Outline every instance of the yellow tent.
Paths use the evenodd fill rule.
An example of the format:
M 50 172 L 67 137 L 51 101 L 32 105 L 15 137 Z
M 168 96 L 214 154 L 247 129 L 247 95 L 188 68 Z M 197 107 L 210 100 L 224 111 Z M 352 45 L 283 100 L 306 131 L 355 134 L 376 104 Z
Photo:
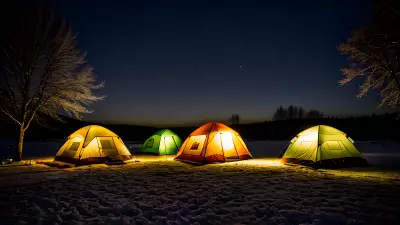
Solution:
M 317 167 L 337 167 L 366 165 L 367 163 L 360 152 L 356 148 L 353 144 L 354 141 L 343 132 L 335 128 L 324 125 L 318 125 L 303 131 L 291 140 L 290 144 L 282 157 L 281 161 L 284 163 L 290 163 L 311 165 Z
M 111 131 L 103 127 L 95 125 L 89 125 L 91 126 L 86 126 L 76 131 L 69 136 L 67 140 L 62 146 L 57 153 L 54 161 L 58 161 L 75 164 L 81 164 L 103 163 L 109 161 L 123 161 L 133 159 L 133 157 L 125 145 L 120 137 Z

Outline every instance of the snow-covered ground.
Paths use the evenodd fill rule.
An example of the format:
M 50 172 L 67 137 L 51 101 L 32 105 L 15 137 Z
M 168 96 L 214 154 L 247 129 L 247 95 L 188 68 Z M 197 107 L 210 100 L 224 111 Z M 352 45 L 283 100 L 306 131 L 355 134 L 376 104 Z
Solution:
M 266 141 L 251 141 L 246 144 L 256 159 L 229 163 L 195 166 L 171 160 L 172 157 L 152 157 L 138 156 L 140 161 L 124 165 L 95 165 L 64 169 L 58 169 L 39 164 L 28 166 L 0 166 L 0 224 L 158 224 L 322 224 L 400 224 L 400 194 L 400 171 L 392 169 L 381 169 L 374 167 L 361 169 L 357 168 L 342 170 L 315 170 L 306 167 L 281 165 L 273 160 L 288 142 Z M 386 159 L 396 158 L 398 144 L 387 142 L 385 144 L 368 142 L 363 145 L 359 142 L 357 146 L 365 155 L 371 154 L 384 153 L 392 155 Z M 26 152 L 45 152 L 51 149 L 44 143 L 26 144 Z M 135 143 L 125 143 L 135 152 L 139 145 Z M 34 146 L 39 149 L 28 148 Z
M 222 224 L 378 224 L 400 224 L 399 194 L 400 184 L 399 173 L 391 172 L 348 171 L 314 170 L 303 167 L 293 167 L 274 164 L 272 160 L 257 159 L 239 162 L 201 166 L 193 166 L 171 160 L 155 161 L 144 161 L 118 166 L 95 165 L 61 170 L 41 165 L 14 168 L 9 171 L 0 170 L 0 209 L 1 224 Z

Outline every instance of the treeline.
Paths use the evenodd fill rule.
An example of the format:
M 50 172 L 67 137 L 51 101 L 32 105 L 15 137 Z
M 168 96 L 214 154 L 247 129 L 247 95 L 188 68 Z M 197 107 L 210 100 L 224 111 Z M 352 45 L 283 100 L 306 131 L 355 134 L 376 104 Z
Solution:
M 382 115 L 378 115 L 355 117 L 338 118 L 332 117 L 326 117 L 318 119 L 295 119 L 289 120 L 267 121 L 263 123 L 241 124 L 230 126 L 241 134 L 240 135 L 246 139 L 259 140 L 289 140 L 291 139 L 300 132 L 313 126 L 320 125 L 326 125 L 334 127 L 344 132 L 357 141 L 382 140 L 400 141 L 400 137 L 398 134 L 398 130 L 400 130 L 400 119 L 395 119 L 399 116 L 396 114 L 386 114 Z
M 400 141 L 400 136 L 397 134 L 400 129 L 400 119 L 395 119 L 399 116 L 396 114 L 374 115 L 370 116 L 339 118 L 327 117 L 316 119 L 306 119 L 306 113 L 303 119 L 288 119 L 248 124 L 238 124 L 238 117 L 234 117 L 234 124 L 229 125 L 240 134 L 243 138 L 251 140 L 290 140 L 297 134 L 306 129 L 316 125 L 328 125 L 336 128 L 346 133 L 356 141 L 367 140 L 379 140 L 386 139 Z M 27 131 L 26 141 L 44 141 L 50 139 L 65 139 L 69 134 L 82 127 L 91 124 L 90 122 L 76 120 L 69 118 L 65 118 L 65 124 L 57 121 L 53 122 L 49 121 L 50 128 L 43 127 L 37 124 L 33 124 L 31 129 Z M 161 128 L 131 125 L 115 124 L 99 124 L 115 132 L 125 141 L 144 141 L 151 135 Z M 2 121 L 0 116 L 2 127 L 0 134 L 0 138 L 16 138 L 17 130 L 11 120 Z M 191 126 L 189 127 L 168 127 L 184 139 L 199 126 Z M 291 118 L 299 118 L 297 113 L 297 117 L 293 116 Z
M 282 120 L 303 119 L 319 119 L 324 117 L 323 113 L 317 110 L 313 109 L 306 111 L 303 107 L 290 105 L 289 107 L 285 108 L 281 106 L 277 108 L 273 116 L 273 120 L 275 121 Z

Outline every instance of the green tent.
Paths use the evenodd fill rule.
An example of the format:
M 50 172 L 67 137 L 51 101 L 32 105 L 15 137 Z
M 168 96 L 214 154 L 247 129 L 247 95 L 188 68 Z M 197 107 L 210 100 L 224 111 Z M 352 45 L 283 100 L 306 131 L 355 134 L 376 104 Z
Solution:
M 160 155 L 165 155 L 176 154 L 182 144 L 182 139 L 181 141 L 180 137 L 170 130 L 166 129 L 164 129 L 157 132 L 147 139 L 141 146 L 141 147 L 140 151 L 144 153 L 152 153 Z
M 366 161 L 353 144 L 355 142 L 343 132 L 330 126 L 323 125 L 319 125 L 310 128 L 300 133 L 292 139 L 286 151 L 282 157 L 282 163 L 288 163 L 305 164 L 314 166 L 329 167 L 356 166 L 365 165 Z

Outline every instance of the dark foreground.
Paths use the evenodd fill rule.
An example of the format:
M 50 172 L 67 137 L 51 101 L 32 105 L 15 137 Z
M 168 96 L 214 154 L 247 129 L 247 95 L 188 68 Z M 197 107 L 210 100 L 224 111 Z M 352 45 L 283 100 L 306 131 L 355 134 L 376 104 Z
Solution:
M 161 224 L 329 224 L 400 224 L 399 190 L 400 186 L 399 173 L 394 171 L 376 172 L 372 168 L 352 170 L 318 170 L 297 166 L 293 167 L 275 164 L 270 160 L 259 159 L 239 162 L 201 166 L 193 166 L 174 161 L 143 161 L 126 165 L 113 166 L 99 165 L 68 169 L 56 169 L 41 165 L 18 167 L 0 167 L 1 208 L 0 215 L 2 224 Z

